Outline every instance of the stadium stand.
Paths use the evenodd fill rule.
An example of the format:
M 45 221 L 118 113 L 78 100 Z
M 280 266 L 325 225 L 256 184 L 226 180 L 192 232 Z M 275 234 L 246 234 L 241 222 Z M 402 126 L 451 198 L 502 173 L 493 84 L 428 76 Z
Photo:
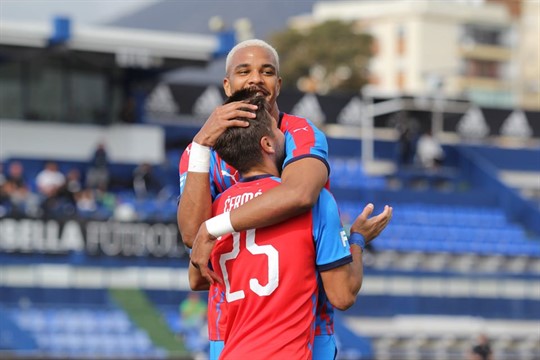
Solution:
M 484 330 L 490 336 L 497 359 L 536 359 L 540 353 L 532 319 L 540 319 L 537 278 L 540 273 L 540 242 L 538 234 L 524 222 L 512 220 L 491 190 L 478 186 L 466 174 L 458 174 L 455 181 L 466 183 L 448 189 L 403 187 L 396 190 L 388 187 L 389 176 L 372 176 L 363 171 L 359 158 L 331 158 L 332 166 L 350 169 L 332 172 L 332 189 L 338 200 L 343 221 L 347 223 L 358 213 L 367 199 L 381 206 L 388 201 L 394 205 L 394 217 L 391 225 L 373 244 L 366 255 L 366 276 L 360 297 L 353 308 L 339 316 L 338 335 L 342 345 L 341 359 L 393 359 L 418 358 L 462 359 L 470 347 L 476 334 Z M 185 258 L 108 257 L 66 252 L 59 255 L 2 253 L 2 315 L 10 320 L 2 328 L 18 341 L 3 345 L 19 354 L 37 354 L 51 357 L 66 356 L 119 358 L 156 358 L 168 356 L 166 350 L 159 348 L 143 330 L 137 326 L 124 310 L 107 297 L 105 289 L 120 283 L 144 290 L 172 335 L 179 332 L 178 304 L 186 294 L 187 286 L 178 283 L 185 265 Z M 139 205 L 130 191 L 123 189 L 114 194 L 120 201 L 133 204 L 141 220 L 153 218 L 139 214 L 141 208 L 149 214 L 157 208 L 163 219 L 174 219 L 174 200 L 169 199 L 169 211 L 162 200 L 148 199 Z M 65 278 L 64 285 L 77 284 L 76 289 L 60 291 L 52 289 L 49 280 L 41 281 L 36 274 L 56 274 L 56 278 Z M 205 337 L 184 338 L 185 347 L 195 355 L 208 350 Z M 90 291 L 83 285 L 100 277 L 97 286 L 104 290 Z M 23 282 L 20 269 L 22 265 L 34 267 Z M 20 288 L 25 281 L 35 282 L 36 288 Z M 46 268 L 51 265 L 67 266 L 62 270 Z M 153 284 L 145 279 L 166 279 Z M 132 339 L 138 339 L 135 353 Z M 106 278 L 117 279 L 108 283 Z
M 18 347 L 15 353 L 24 357 L 55 358 L 140 358 L 167 358 L 167 351 L 154 346 L 147 333 L 135 325 L 121 308 L 109 300 L 105 290 L 39 290 L 28 288 L 19 288 L 15 289 L 3 288 L 1 312 L 4 319 L 33 342 L 26 344 L 17 338 Z M 0 348 L 5 351 L 10 349 L 9 344 L 3 344 Z M 10 334 L 4 330 L 3 334 Z
M 214 85 L 193 87 L 185 84 L 147 85 L 146 80 L 157 83 L 159 72 L 189 63 L 205 64 L 211 56 L 215 39 L 203 38 L 204 48 L 188 59 L 190 36 L 180 38 L 184 53 L 173 53 L 162 68 L 147 69 L 116 63 L 110 47 L 97 57 L 120 74 L 119 82 L 127 87 L 151 89 L 154 108 L 145 115 L 138 113 L 133 123 L 118 124 L 113 118 L 102 118 L 92 124 L 89 108 L 80 119 L 43 118 L 39 121 L 2 119 L 2 159 L 4 174 L 15 161 L 23 164 L 25 183 L 39 200 L 35 180 L 46 161 L 55 160 L 64 174 L 74 167 L 80 171 L 84 183 L 94 145 L 105 137 L 111 150 L 109 189 L 95 197 L 95 206 L 65 212 L 65 207 L 45 218 L 34 201 L 21 214 L 4 197 L 0 207 L 0 358 L 110 358 L 174 358 L 179 359 L 205 358 L 208 346 L 203 328 L 197 337 L 182 337 L 178 306 L 188 293 L 187 272 L 188 259 L 176 226 L 177 166 L 180 155 L 200 125 L 206 109 L 188 114 L 196 102 L 210 108 L 222 102 Z M 540 216 L 537 198 L 540 170 L 540 148 L 534 147 L 511 149 L 486 143 L 466 144 L 459 141 L 443 143 L 446 155 L 444 166 L 435 171 L 394 165 L 397 151 L 396 137 L 380 136 L 374 142 L 374 164 L 363 163 L 361 136 L 329 137 L 331 189 L 340 206 L 343 223 L 348 225 L 368 201 L 375 204 L 377 213 L 387 203 L 395 208 L 391 224 L 364 254 L 365 280 L 358 301 L 349 311 L 338 314 L 336 326 L 340 360 L 464 359 L 478 333 L 489 335 L 496 359 L 521 360 L 540 359 L 538 324 L 540 320 Z M 148 198 L 137 197 L 133 189 L 133 170 L 147 160 L 153 165 L 157 177 L 162 180 L 163 192 Z M 27 28 L 26 37 L 43 39 L 19 45 L 29 53 L 47 55 L 44 28 Z M 302 94 L 283 95 L 283 111 L 290 111 Z M 14 63 L 19 49 L 0 43 L 1 52 Z M 181 96 L 179 115 L 162 112 Z M 106 104 L 109 116 L 119 109 L 116 100 Z M 5 40 L 17 35 L 21 27 L 7 28 Z M 70 49 L 78 55 L 90 53 L 86 48 Z M 376 127 L 388 122 L 388 118 L 375 118 Z M 127 36 L 131 33 L 112 31 L 113 36 Z M 339 108 L 326 118 L 338 119 Z M 9 118 L 26 118 L 21 114 L 9 113 Z M 76 63 L 88 71 L 88 62 Z M 196 94 L 211 94 L 200 101 Z M 91 37 L 93 32 L 83 31 L 81 36 Z M 375 164 L 383 171 L 372 172 Z M 336 103 L 332 97 L 323 104 Z M 117 89 L 101 89 L 114 94 Z

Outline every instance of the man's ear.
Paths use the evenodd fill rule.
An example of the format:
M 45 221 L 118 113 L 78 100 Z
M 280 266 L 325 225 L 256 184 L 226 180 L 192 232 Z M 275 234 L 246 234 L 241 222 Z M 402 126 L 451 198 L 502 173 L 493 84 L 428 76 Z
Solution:
M 223 80 L 223 86 L 226 96 L 229 97 L 233 94 L 232 93 L 229 79 L 227 78 L 229 77 L 225 77 Z
M 268 136 L 263 136 L 260 141 L 260 144 L 261 148 L 265 153 L 270 154 L 274 154 L 275 152 L 275 148 L 274 143 L 272 138 Z

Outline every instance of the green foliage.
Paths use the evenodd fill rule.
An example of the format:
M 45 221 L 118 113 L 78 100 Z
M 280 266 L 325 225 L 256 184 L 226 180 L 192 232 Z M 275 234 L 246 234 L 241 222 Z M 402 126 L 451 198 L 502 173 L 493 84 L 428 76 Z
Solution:
M 359 33 L 354 30 L 353 24 L 337 21 L 329 21 L 313 27 L 309 30 L 300 32 L 294 29 L 289 29 L 273 34 L 269 41 L 275 47 L 280 56 L 280 74 L 283 79 L 283 87 L 295 87 L 301 79 L 309 79 L 314 84 L 317 92 L 323 93 L 341 90 L 348 90 L 359 91 L 361 87 L 367 83 L 367 67 L 371 54 L 371 47 L 372 39 L 370 35 Z

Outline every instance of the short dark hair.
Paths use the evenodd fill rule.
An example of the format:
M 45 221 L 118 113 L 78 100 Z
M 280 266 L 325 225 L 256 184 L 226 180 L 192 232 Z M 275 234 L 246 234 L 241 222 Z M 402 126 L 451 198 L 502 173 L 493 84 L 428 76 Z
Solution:
M 273 119 L 267 109 L 269 108 L 267 101 L 261 95 L 257 94 L 257 90 L 247 88 L 239 90 L 232 94 L 225 102 L 225 104 L 232 102 L 241 101 L 259 106 L 255 113 L 257 118 L 239 118 L 249 122 L 249 127 L 232 127 L 227 129 L 218 138 L 213 148 L 224 161 L 238 170 L 241 174 L 246 172 L 262 161 L 262 155 L 260 147 L 260 139 L 265 136 L 269 136 L 273 137 L 272 126 Z

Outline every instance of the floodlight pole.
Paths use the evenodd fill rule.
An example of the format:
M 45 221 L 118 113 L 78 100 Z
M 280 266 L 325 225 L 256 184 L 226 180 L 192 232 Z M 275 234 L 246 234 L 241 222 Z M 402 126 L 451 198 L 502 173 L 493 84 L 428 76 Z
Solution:
M 436 81 L 434 85 L 434 94 L 432 112 L 432 127 L 431 131 L 434 138 L 439 139 L 443 131 L 444 113 L 445 101 L 444 97 L 443 90 L 444 83 L 441 77 L 437 76 Z
M 361 120 L 362 140 L 362 152 L 361 157 L 364 168 L 368 168 L 374 160 L 374 117 L 401 111 L 403 110 L 404 106 L 403 100 L 399 98 L 391 99 L 374 103 L 372 94 L 365 86 L 362 90 L 362 97 L 364 104 L 364 109 Z
M 362 137 L 361 148 L 361 157 L 364 168 L 368 168 L 373 161 L 374 157 L 374 116 L 373 112 L 374 108 L 373 98 L 369 92 L 365 87 L 362 91 L 362 95 L 364 103 L 364 112 L 362 113 L 361 126 Z

